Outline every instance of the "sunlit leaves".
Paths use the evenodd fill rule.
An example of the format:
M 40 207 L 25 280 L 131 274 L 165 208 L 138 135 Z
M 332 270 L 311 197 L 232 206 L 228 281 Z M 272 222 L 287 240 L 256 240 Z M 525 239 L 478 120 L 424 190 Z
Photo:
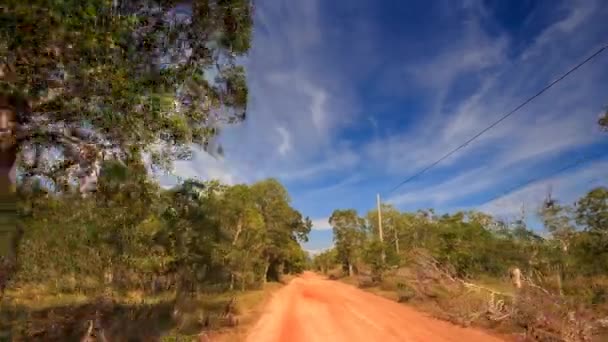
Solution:
M 168 145 L 162 158 L 152 158 L 166 168 L 172 161 L 189 157 L 183 150 L 195 145 L 205 148 L 218 148 L 209 140 L 218 134 L 220 126 L 239 122 L 245 118 L 247 91 L 244 69 L 236 64 L 235 57 L 246 53 L 250 46 L 252 19 L 250 0 L 215 1 L 197 0 L 188 5 L 172 1 L 139 0 L 119 3 L 105 0 L 67 1 L 40 1 L 26 2 L 10 0 L 0 15 L 0 22 L 5 23 L 0 30 L 3 69 L 12 70 L 0 82 L 1 87 L 26 96 L 33 106 L 30 118 L 41 117 L 51 124 L 60 122 L 68 126 L 80 126 L 86 121 L 109 142 L 125 150 L 133 146 L 148 152 L 153 146 Z

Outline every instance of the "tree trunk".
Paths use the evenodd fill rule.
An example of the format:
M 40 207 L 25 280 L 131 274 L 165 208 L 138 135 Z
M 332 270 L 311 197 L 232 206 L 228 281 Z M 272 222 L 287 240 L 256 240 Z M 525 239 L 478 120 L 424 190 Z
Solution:
M 240 217 L 239 217 L 236 228 L 235 234 L 233 238 L 232 245 L 233 249 L 236 245 L 239 237 L 242 231 L 242 221 Z M 230 289 L 231 291 L 234 289 L 235 277 L 234 273 L 231 271 Z
M 563 295 L 562 275 L 562 269 L 563 268 L 559 267 L 556 273 L 556 279 L 558 290 L 559 295 L 563 297 L 564 293 Z
M 270 265 L 269 258 L 266 258 L 265 264 L 264 267 L 263 280 L 263 284 L 266 284 L 267 282 L 267 278 Z
M 509 274 L 513 285 L 514 285 L 515 288 L 519 289 L 522 287 L 521 276 L 521 271 L 519 268 L 515 267 L 510 270 L 510 274 Z
M 282 276 L 284 273 L 285 264 L 283 263 L 282 263 L 277 266 L 277 280 L 280 280 Z
M 398 256 L 400 252 L 399 244 L 399 241 L 398 236 L 396 228 L 394 231 L 395 247 L 395 249 Z
M 353 267 L 352 263 L 349 262 L 348 265 L 348 272 L 349 276 L 353 276 L 354 272 L 353 271 Z
M 235 246 L 242 231 L 242 225 L 241 218 L 239 218 L 237 225 L 235 234 L 233 238 L 232 245 L 233 246 Z

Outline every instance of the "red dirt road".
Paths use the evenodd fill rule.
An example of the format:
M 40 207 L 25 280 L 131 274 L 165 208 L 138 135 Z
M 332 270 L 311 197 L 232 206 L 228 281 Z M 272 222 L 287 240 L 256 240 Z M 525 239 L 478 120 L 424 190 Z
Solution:
M 449 323 L 431 318 L 406 306 L 366 292 L 340 282 L 326 280 L 316 275 L 309 273 L 293 280 L 276 293 L 266 308 L 263 315 L 250 332 L 247 341 L 254 342 L 301 342 L 330 341 L 335 342 L 380 341 L 384 342 L 395 341 L 419 341 L 490 342 L 503 340 L 478 330 L 458 327 Z

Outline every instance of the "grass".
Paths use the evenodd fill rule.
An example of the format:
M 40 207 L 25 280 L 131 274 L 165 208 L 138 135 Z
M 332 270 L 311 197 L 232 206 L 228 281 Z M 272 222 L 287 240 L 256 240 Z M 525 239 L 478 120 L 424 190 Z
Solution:
M 116 307 L 110 314 L 124 327 L 115 327 L 114 330 L 124 330 L 134 325 L 153 326 L 163 338 L 163 341 L 190 341 L 204 329 L 215 336 L 221 336 L 221 340 L 228 341 L 242 340 L 251 324 L 257 319 L 261 306 L 270 295 L 284 284 L 269 283 L 262 289 L 242 292 L 210 293 L 197 293 L 178 302 L 174 292 L 166 292 L 151 296 L 139 291 L 117 292 L 112 290 L 109 294 Z M 53 286 L 37 285 L 29 285 L 14 289 L 9 289 L 3 301 L 1 311 L 10 317 L 21 317 L 22 326 L 29 329 L 17 336 L 27 336 L 31 333 L 42 331 L 58 322 L 77 336 L 88 316 L 95 311 L 94 296 L 80 292 L 70 293 L 59 293 L 53 290 Z M 232 327 L 222 315 L 226 306 L 234 296 L 235 300 L 235 313 L 238 318 L 238 326 Z M 173 319 L 171 315 L 174 307 L 179 309 L 179 315 Z M 209 324 L 207 328 L 202 327 L 206 317 Z M 44 335 L 47 340 L 54 339 Z
M 399 302 L 412 307 L 435 318 L 451 322 L 458 325 L 464 326 L 468 326 L 472 323 L 479 328 L 488 329 L 493 329 L 495 328 L 469 321 L 470 314 L 477 311 L 487 303 L 488 297 L 487 293 L 473 291 L 461 293 L 457 295 L 440 286 L 428 286 L 426 295 L 417 294 L 414 289 L 410 287 L 406 279 L 392 275 L 386 275 L 381 282 L 368 286 L 361 287 L 359 281 L 358 277 L 347 277 L 339 278 L 339 281 L 358 287 L 366 291 L 393 301 Z M 508 283 L 504 283 L 499 279 L 486 278 L 475 282 L 475 284 L 497 291 L 505 293 L 509 293 L 513 291 Z M 512 333 L 501 328 L 494 331 L 503 334 L 507 334 Z

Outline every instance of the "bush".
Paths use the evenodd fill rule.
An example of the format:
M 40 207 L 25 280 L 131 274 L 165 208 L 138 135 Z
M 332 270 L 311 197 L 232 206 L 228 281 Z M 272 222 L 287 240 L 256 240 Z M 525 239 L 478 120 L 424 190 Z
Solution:
M 397 283 L 397 290 L 398 302 L 402 303 L 407 302 L 408 302 L 417 296 L 416 292 L 413 288 L 408 285 L 404 283 Z

